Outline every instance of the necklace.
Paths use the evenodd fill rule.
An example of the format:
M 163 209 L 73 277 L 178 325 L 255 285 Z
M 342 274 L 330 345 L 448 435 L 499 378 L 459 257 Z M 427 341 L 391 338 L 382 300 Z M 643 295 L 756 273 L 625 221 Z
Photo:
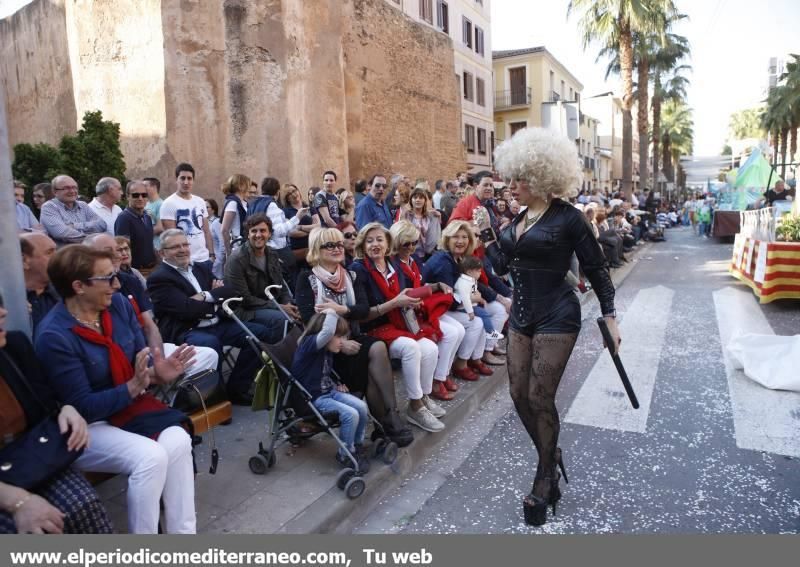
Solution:
M 531 216 L 526 215 L 524 229 L 526 230 L 530 227 L 537 223 L 542 217 L 549 207 L 549 203 L 543 210 L 538 213 Z
M 97 320 L 93 321 L 89 321 L 82 319 L 79 317 L 74 313 L 70 311 L 70 313 L 77 321 L 85 326 L 92 327 L 98 329 L 100 328 L 100 322 Z

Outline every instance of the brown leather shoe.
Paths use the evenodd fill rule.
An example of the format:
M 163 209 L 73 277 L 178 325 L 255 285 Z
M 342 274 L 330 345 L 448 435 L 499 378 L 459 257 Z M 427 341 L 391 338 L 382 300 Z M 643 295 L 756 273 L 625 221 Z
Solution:
M 482 361 L 480 360 L 471 360 L 467 363 L 469 367 L 480 374 L 485 376 L 489 376 L 493 374 L 493 370 Z
M 483 363 L 496 366 L 501 366 L 506 364 L 506 360 L 490 352 L 485 352 L 482 361 Z
M 446 401 L 452 400 L 454 397 L 454 393 L 448 390 L 445 386 L 444 381 L 435 380 L 433 381 L 432 390 L 430 396 L 436 399 Z
M 458 391 L 460 387 L 459 386 L 449 375 L 444 382 L 444 385 L 446 389 L 452 392 L 454 392 Z

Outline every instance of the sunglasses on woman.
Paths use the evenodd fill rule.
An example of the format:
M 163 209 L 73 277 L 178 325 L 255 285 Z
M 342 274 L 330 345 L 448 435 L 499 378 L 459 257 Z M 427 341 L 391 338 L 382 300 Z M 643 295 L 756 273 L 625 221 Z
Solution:
M 105 282 L 110 286 L 115 278 L 119 282 L 119 272 L 114 272 L 107 276 L 98 276 L 90 277 L 85 280 L 88 282 Z
M 410 241 L 402 243 L 401 246 L 405 248 L 415 247 L 419 244 L 419 240 L 414 240 L 416 241 Z
M 321 248 L 331 251 L 338 248 L 339 249 L 344 249 L 344 243 L 342 242 L 328 242 L 326 243 L 321 245 Z
M 343 234 L 344 238 L 349 239 L 355 239 L 357 236 L 357 232 L 344 232 Z

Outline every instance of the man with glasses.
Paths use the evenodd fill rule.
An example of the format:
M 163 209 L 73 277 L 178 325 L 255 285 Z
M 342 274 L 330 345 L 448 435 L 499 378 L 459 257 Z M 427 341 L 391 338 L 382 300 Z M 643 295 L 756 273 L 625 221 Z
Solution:
M 96 196 L 89 204 L 96 214 L 106 222 L 106 232 L 114 236 L 115 234 L 115 224 L 116 220 L 123 211 L 117 204 L 122 199 L 122 190 L 120 182 L 116 178 L 110 177 L 103 177 L 97 183 L 95 190 Z
M 241 348 L 227 385 L 229 401 L 238 405 L 250 405 L 252 399 L 249 390 L 260 364 L 259 359 L 248 343 L 247 334 L 233 321 L 223 316 L 219 301 L 235 295 L 233 288 L 214 279 L 207 262 L 192 262 L 189 241 L 181 229 L 167 229 L 161 234 L 160 254 L 163 260 L 148 278 L 147 286 L 163 339 L 177 344 L 184 343 L 212 348 L 216 351 L 221 362 L 223 345 Z M 270 335 L 269 329 L 255 322 L 244 323 L 259 340 L 267 341 Z
M 384 200 L 387 186 L 386 178 L 381 174 L 374 174 L 369 183 L 369 188 L 368 192 L 365 196 L 358 204 L 356 208 L 356 222 L 357 226 L 361 227 L 365 226 L 371 222 L 378 222 L 388 229 L 392 226 L 392 215 L 387 205 Z
M 128 183 L 127 188 L 128 206 L 117 219 L 115 225 L 115 234 L 129 238 L 131 250 L 131 266 L 146 274 L 155 267 L 157 262 L 155 252 L 153 247 L 154 229 L 152 218 L 146 213 L 146 206 L 148 202 L 148 191 L 143 181 L 133 180 Z
M 89 205 L 78 200 L 78 185 L 74 179 L 66 175 L 57 175 L 51 183 L 56 197 L 48 201 L 42 205 L 40 219 L 42 226 L 59 247 L 68 244 L 80 243 L 90 234 L 106 231 L 107 227 L 106 222 L 95 213 Z

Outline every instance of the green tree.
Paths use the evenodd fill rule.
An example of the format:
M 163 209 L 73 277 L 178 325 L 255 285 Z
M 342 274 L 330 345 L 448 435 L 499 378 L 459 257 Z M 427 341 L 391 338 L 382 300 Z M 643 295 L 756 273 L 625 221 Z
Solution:
M 63 170 L 77 181 L 81 193 L 89 197 L 94 195 L 94 187 L 100 178 L 108 176 L 118 178 L 125 187 L 124 174 L 126 167 L 123 155 L 120 148 L 120 129 L 118 123 L 103 120 L 101 111 L 86 112 L 83 118 L 82 127 L 75 135 L 62 138 L 59 148 L 61 154 Z
M 760 117 L 764 110 L 764 107 L 755 107 L 734 112 L 729 118 L 728 133 L 730 140 L 741 140 L 749 138 L 766 139 L 766 132 L 762 126 Z
M 45 143 L 32 144 L 22 143 L 13 147 L 14 159 L 12 170 L 14 178 L 22 181 L 30 188 L 41 182 L 48 182 L 61 171 L 61 156 L 57 148 Z
M 685 155 L 691 155 L 693 150 L 693 124 L 692 111 L 683 101 L 672 99 L 664 103 L 662 111 L 662 149 L 663 171 L 668 181 L 677 181 L 680 187 L 684 184 L 684 176 L 680 166 L 680 156 Z M 676 180 L 676 165 L 679 174 Z
M 761 116 L 762 126 L 770 133 L 774 143 L 773 164 L 777 164 L 779 158 L 782 165 L 782 171 L 781 176 L 785 178 L 785 172 L 787 152 L 787 144 L 790 132 L 796 131 L 798 108 L 800 101 L 789 86 L 784 83 L 771 89 L 766 101 L 766 106 Z
M 632 154 L 632 117 L 631 113 L 634 99 L 633 77 L 634 59 L 634 47 L 633 34 L 637 32 L 645 33 L 664 34 L 666 30 L 664 19 L 673 17 L 677 12 L 673 0 L 570 0 L 567 10 L 568 17 L 574 10 L 580 12 L 579 26 L 584 48 L 596 42 L 603 48 L 609 47 L 618 49 L 623 93 L 622 101 L 623 115 L 622 150 L 622 190 L 627 197 L 631 196 L 633 167 Z

